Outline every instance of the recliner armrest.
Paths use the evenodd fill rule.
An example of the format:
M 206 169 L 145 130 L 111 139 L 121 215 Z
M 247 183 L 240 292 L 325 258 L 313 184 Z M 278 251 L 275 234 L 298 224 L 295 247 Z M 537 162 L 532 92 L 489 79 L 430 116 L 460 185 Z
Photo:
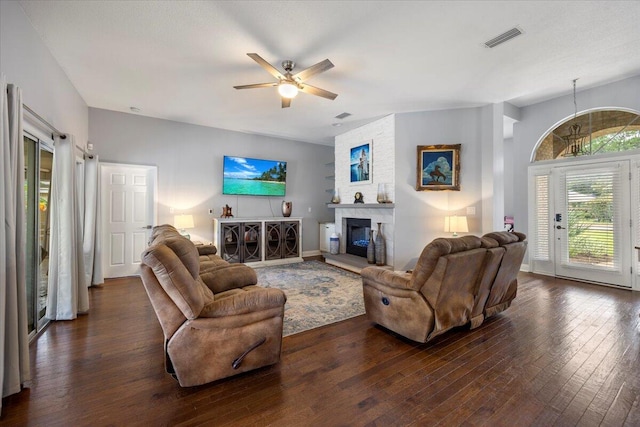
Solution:
M 196 247 L 200 256 L 205 255 L 214 255 L 217 253 L 217 249 L 215 245 L 196 245 Z
M 387 286 L 400 289 L 415 290 L 411 286 L 411 274 L 409 273 L 391 271 L 380 267 L 367 267 L 362 269 L 360 274 L 365 281 L 368 280 L 386 285 Z
M 239 315 L 276 308 L 283 308 L 286 301 L 286 296 L 282 290 L 274 288 L 259 288 L 248 291 L 240 292 L 227 297 L 216 300 L 205 305 L 199 316 L 200 318 L 205 317 L 210 318 Z
M 215 294 L 229 290 L 257 284 L 257 275 L 253 269 L 243 264 L 226 264 L 201 272 L 200 277 L 208 288 Z

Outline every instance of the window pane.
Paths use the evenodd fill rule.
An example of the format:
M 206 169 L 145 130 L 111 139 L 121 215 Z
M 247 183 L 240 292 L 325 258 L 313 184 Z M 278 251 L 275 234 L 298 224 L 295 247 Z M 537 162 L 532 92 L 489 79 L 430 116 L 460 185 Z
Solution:
M 619 172 L 615 170 L 598 170 L 600 171 L 571 173 L 566 175 L 566 204 L 568 220 L 568 238 L 567 247 L 563 249 L 563 264 L 583 264 L 616 270 L 620 269 L 620 261 L 615 244 L 615 236 L 620 232 L 619 215 L 616 200 L 619 196 Z

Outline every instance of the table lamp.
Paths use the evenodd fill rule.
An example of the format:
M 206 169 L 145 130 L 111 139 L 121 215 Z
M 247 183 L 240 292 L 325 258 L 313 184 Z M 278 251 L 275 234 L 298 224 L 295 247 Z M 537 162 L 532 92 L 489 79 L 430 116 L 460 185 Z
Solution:
M 194 228 L 194 224 L 193 215 L 187 214 L 178 215 L 174 216 L 174 225 L 176 229 L 178 229 L 181 235 L 189 239 L 190 239 L 190 235 L 187 233 L 186 229 Z
M 452 216 L 445 216 L 445 221 L 444 232 L 453 232 L 453 238 L 458 236 L 457 232 L 468 232 L 468 224 L 466 216 L 459 216 L 456 215 Z

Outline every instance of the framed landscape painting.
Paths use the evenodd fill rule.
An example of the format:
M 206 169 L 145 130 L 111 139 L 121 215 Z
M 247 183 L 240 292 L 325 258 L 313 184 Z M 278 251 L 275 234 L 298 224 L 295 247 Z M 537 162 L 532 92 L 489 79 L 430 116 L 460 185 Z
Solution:
M 354 147 L 350 148 L 350 182 L 360 184 L 372 182 L 372 172 L 371 168 L 372 162 L 372 141 L 360 144 Z
M 418 191 L 447 190 L 460 191 L 459 179 L 460 175 L 460 154 L 461 144 L 453 145 L 439 145 L 417 146 L 417 181 L 416 190 Z

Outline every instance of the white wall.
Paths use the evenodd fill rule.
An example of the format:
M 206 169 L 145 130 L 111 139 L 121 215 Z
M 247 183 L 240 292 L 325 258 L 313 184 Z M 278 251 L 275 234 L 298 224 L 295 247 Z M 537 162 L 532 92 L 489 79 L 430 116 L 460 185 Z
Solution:
M 513 164 L 514 152 L 514 145 L 513 138 L 504 139 L 504 160 L 505 158 L 504 167 L 504 212 L 506 216 L 514 216 L 514 198 L 515 194 L 514 185 L 514 173 L 515 169 Z
M 396 201 L 395 270 L 412 269 L 423 248 L 436 237 L 451 237 L 444 231 L 444 218 L 448 212 L 466 216 L 466 207 L 476 207 L 476 216 L 468 216 L 469 226 L 469 234 L 480 234 L 482 223 L 481 143 L 483 128 L 481 108 L 396 114 L 396 181 Z M 417 145 L 461 144 L 461 160 L 460 191 L 416 191 Z
M 528 225 L 528 210 L 527 173 L 531 157 L 537 145 L 542 137 L 559 123 L 574 115 L 573 93 L 570 94 L 526 107 L 521 109 L 521 120 L 514 124 L 513 155 L 511 161 L 513 165 L 513 211 L 516 230 L 529 234 Z M 613 109 L 620 108 L 640 111 L 640 75 L 628 79 L 582 91 L 577 93 L 576 98 L 579 113 L 590 109 L 609 108 Z M 528 264 L 528 258 L 523 263 Z
M 293 202 L 292 217 L 303 217 L 303 251 L 315 251 L 319 249 L 319 222 L 333 221 L 333 211 L 325 207 L 331 198 L 331 193 L 326 193 L 326 177 L 329 173 L 325 165 L 334 159 L 332 147 L 248 134 L 99 109 L 89 108 L 89 130 L 90 140 L 101 161 L 108 162 L 154 165 L 158 167 L 159 208 L 158 215 L 159 223 L 173 223 L 173 215 L 180 213 L 193 213 L 196 228 L 190 232 L 192 239 L 207 242 L 213 241 L 213 217 L 221 216 L 221 207 L 227 204 L 232 207 L 234 217 L 281 217 L 281 202 L 285 200 Z M 285 198 L 222 195 L 222 164 L 224 155 L 231 155 L 287 161 L 287 188 Z M 214 209 L 214 215 L 208 215 L 208 209 Z
M 387 195 L 391 202 L 395 200 L 394 188 L 395 174 L 394 164 L 395 148 L 395 119 L 392 114 L 376 121 L 335 137 L 335 185 L 340 191 L 341 203 L 354 203 L 354 193 L 360 191 L 364 196 L 364 203 L 377 203 L 377 192 L 379 183 L 384 184 Z M 372 142 L 372 163 L 370 167 L 370 172 L 372 176 L 372 183 L 361 184 L 350 182 L 350 149 L 368 142 Z
M 24 103 L 61 132 L 73 135 L 77 146 L 84 148 L 88 137 L 88 109 L 87 105 L 34 29 L 17 1 L 0 1 L 0 72 L 6 75 L 8 83 L 17 84 L 22 90 Z

